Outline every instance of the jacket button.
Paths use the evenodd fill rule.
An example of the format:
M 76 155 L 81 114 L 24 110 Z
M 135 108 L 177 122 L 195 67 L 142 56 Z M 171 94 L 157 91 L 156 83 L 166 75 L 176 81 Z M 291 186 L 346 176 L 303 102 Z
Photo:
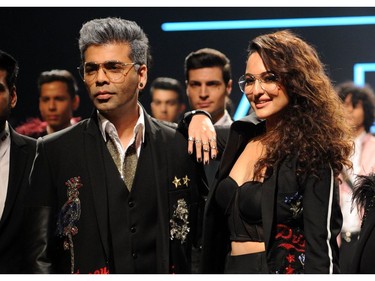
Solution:
M 137 254 L 134 252 L 133 251 L 132 256 L 135 260 L 137 258 Z
M 136 232 L 136 228 L 135 227 L 131 227 L 130 229 L 131 233 L 135 233 Z
M 128 206 L 132 208 L 133 206 L 134 208 L 134 202 L 133 201 L 129 201 L 128 204 Z

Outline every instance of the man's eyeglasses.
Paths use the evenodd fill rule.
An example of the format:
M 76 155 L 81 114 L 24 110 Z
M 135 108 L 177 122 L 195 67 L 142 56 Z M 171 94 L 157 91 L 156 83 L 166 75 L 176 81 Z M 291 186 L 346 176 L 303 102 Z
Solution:
M 260 86 L 263 90 L 267 92 L 271 92 L 275 90 L 279 81 L 278 77 L 273 73 L 271 72 L 265 72 L 258 75 L 247 74 L 243 75 L 240 77 L 238 82 L 240 90 L 244 93 L 248 93 L 253 91 L 256 81 L 258 81 Z
M 98 74 L 100 67 L 111 82 L 117 83 L 121 83 L 123 78 L 125 78 L 134 65 L 137 71 L 140 65 L 137 63 L 125 63 L 118 61 L 106 61 L 102 63 L 87 62 L 77 68 L 79 71 L 81 77 L 84 81 L 88 83 L 92 83 L 96 78 Z M 131 66 L 129 69 L 127 66 Z M 129 70 L 126 71 L 127 67 Z

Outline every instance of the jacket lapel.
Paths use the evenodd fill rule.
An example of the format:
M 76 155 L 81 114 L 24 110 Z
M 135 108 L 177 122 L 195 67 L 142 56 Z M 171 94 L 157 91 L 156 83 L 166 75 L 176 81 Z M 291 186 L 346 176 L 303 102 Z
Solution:
M 170 178 L 168 174 L 168 167 L 174 163 L 168 163 L 168 156 L 167 145 L 162 140 L 164 139 L 161 132 L 153 123 L 149 115 L 147 115 L 145 111 L 145 128 L 147 145 L 150 145 L 151 159 L 152 166 L 154 170 L 155 180 L 154 179 L 157 198 L 158 228 L 158 238 L 156 247 L 157 255 L 159 261 L 158 266 L 158 272 L 169 272 L 169 253 L 170 249 L 169 236 L 169 228 L 164 226 L 169 226 L 169 215 L 168 178 Z
M 245 140 L 243 135 L 235 131 L 231 130 L 230 134 L 229 134 L 227 143 L 226 147 L 220 160 L 218 177 L 215 177 L 212 184 L 212 189 L 208 194 L 206 205 L 209 206 L 213 206 L 216 204 L 210 203 L 216 199 L 214 199 L 214 195 L 216 191 L 216 188 L 219 182 L 229 175 L 230 171 L 241 152 L 240 150 L 241 146 L 248 140 Z M 205 208 L 205 212 L 210 212 L 213 211 L 209 208 Z
M 100 234 L 106 255 L 108 258 L 110 254 L 108 242 L 108 207 L 107 192 L 106 179 L 104 173 L 100 172 L 105 170 L 103 152 L 103 147 L 105 147 L 104 140 L 99 130 L 96 113 L 95 115 L 94 113 L 87 123 L 86 131 L 84 133 L 84 148 L 86 160 L 88 167 L 94 202 L 99 229 Z
M 362 228 L 360 233 L 360 237 L 355 247 L 356 247 L 354 253 L 352 261 L 352 272 L 350 273 L 359 273 L 361 260 L 362 258 L 363 251 L 365 247 L 368 240 L 368 239 L 372 239 L 371 234 L 373 233 L 375 225 L 375 208 L 371 208 L 364 223 L 364 227 Z
M 26 142 L 19 135 L 15 134 L 12 128 L 10 128 L 10 136 L 11 140 L 10 153 L 10 163 L 9 178 L 7 194 L 6 202 L 3 213 L 0 223 L 0 227 L 10 213 L 14 204 L 21 186 L 22 182 L 24 178 L 29 176 L 27 173 L 25 176 L 25 170 L 30 156 L 25 148 Z
M 227 144 L 223 153 L 223 156 L 220 162 L 218 182 L 224 178 L 228 176 L 235 162 L 243 151 L 248 142 L 253 138 L 257 136 L 264 131 L 264 125 L 260 124 L 262 120 L 257 119 L 255 115 L 251 113 L 251 115 L 244 117 L 244 118 L 234 122 L 231 127 L 230 133 L 228 137 Z M 216 182 L 212 185 L 215 186 Z
M 269 250 L 273 221 L 274 216 L 275 198 L 278 174 L 278 168 L 275 168 L 270 178 L 266 180 L 266 184 L 263 185 L 262 190 L 262 200 L 261 204 L 262 212 L 262 219 L 265 239 L 266 249 Z
M 223 158 L 221 160 L 220 173 L 218 178 L 218 182 L 228 176 L 232 167 L 244 148 L 251 139 L 261 134 L 265 131 L 265 123 L 252 114 L 233 123 L 228 140 L 226 148 L 223 154 Z M 277 178 L 278 174 L 278 170 L 275 170 L 262 189 L 262 217 L 265 237 L 266 247 L 270 244 L 271 233 L 273 221 L 272 221 L 274 209 L 274 204 L 269 203 L 275 201 L 276 187 Z M 214 192 L 210 192 L 211 198 Z M 207 200 L 211 200 L 210 196 Z

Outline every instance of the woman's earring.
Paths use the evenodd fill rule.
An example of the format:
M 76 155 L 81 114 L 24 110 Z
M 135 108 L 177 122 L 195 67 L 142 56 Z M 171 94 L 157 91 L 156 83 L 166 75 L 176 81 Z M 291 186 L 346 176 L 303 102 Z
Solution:
M 139 86 L 142 87 L 143 87 L 143 83 L 139 83 Z

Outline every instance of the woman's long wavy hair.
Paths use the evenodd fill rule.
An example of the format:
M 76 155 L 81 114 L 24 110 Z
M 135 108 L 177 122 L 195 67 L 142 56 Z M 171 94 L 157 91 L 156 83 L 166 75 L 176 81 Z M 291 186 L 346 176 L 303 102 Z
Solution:
M 352 167 L 349 157 L 353 149 L 353 143 L 350 138 L 350 127 L 346 124 L 343 106 L 328 77 L 315 49 L 287 29 L 273 33 L 259 36 L 250 42 L 248 51 L 250 56 L 253 52 L 258 52 L 268 70 L 276 74 L 279 78 L 280 85 L 284 87 L 289 98 L 289 103 L 283 113 L 283 117 L 272 131 L 268 131 L 262 141 L 266 145 L 267 149 L 265 156 L 260 159 L 255 168 L 255 177 L 259 176 L 263 167 L 272 167 L 287 156 L 298 156 L 297 176 L 308 174 L 318 177 L 318 170 L 330 163 L 335 176 L 338 176 L 344 166 Z

